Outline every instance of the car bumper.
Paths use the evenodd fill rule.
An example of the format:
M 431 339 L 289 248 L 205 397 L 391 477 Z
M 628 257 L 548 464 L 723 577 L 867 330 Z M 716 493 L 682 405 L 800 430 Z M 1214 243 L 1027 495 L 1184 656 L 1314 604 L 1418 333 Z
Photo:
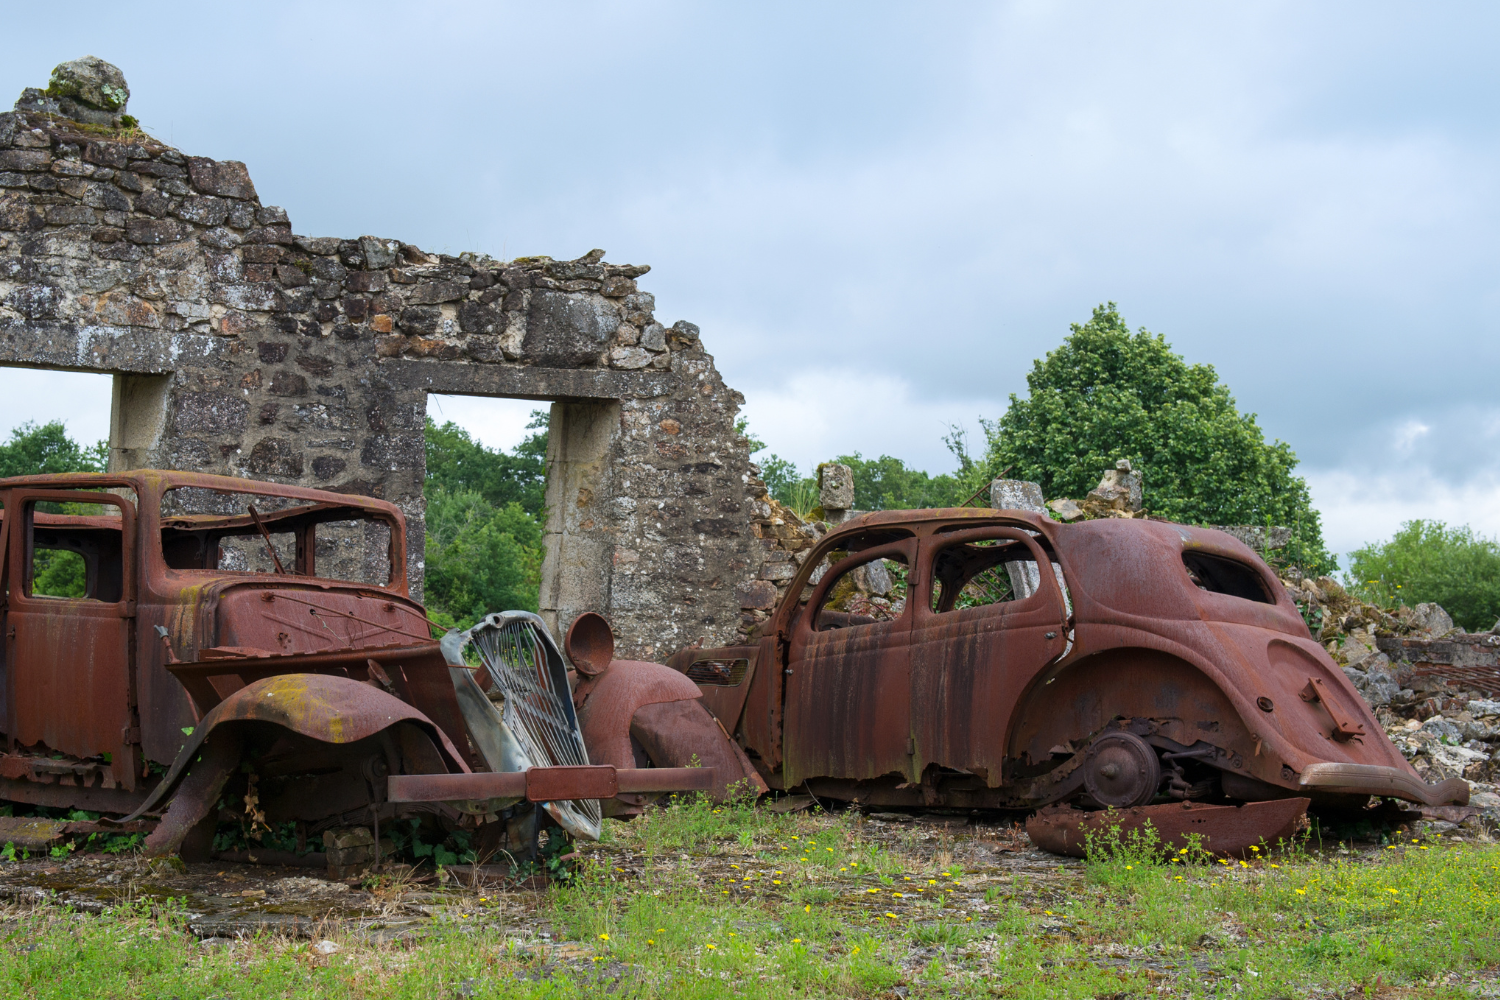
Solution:
M 1303 790 L 1345 794 L 1364 794 L 1394 797 L 1430 806 L 1449 805 L 1465 805 L 1469 802 L 1470 790 L 1468 783 L 1459 777 L 1428 785 L 1416 774 L 1393 767 L 1347 763 L 1319 763 L 1307 766 L 1300 775 L 1299 786 Z

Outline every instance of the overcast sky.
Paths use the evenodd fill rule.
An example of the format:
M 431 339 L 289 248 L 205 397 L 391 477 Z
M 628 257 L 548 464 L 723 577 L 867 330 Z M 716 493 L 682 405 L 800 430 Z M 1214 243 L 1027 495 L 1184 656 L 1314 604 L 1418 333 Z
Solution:
M 1500 6 L 1476 4 L 744 4 L 364 4 L 70 5 L 67 19 L 45 4 L 3 4 L 10 45 L 0 67 L 0 98 L 45 81 L 54 63 L 91 53 L 120 65 L 133 90 L 129 108 L 150 132 L 190 153 L 246 161 L 264 203 L 285 206 L 298 234 L 396 237 L 430 250 L 569 258 L 602 246 L 612 262 L 649 264 L 659 319 L 696 321 L 728 382 L 745 393 L 752 431 L 804 466 L 845 451 L 893 455 L 937 473 L 953 465 L 940 440 L 947 424 L 999 416 L 1031 365 L 1102 301 L 1115 301 L 1130 324 L 1161 333 L 1191 362 L 1210 363 L 1267 432 L 1296 449 L 1337 552 L 1389 535 L 1404 518 L 1436 517 L 1500 534 L 1500 343 L 1497 339 L 1497 34 Z M 107 435 L 108 390 L 0 371 L 0 425 L 61 417 L 82 438 Z M 529 404 L 493 407 L 452 400 L 442 410 L 497 446 L 518 439 Z

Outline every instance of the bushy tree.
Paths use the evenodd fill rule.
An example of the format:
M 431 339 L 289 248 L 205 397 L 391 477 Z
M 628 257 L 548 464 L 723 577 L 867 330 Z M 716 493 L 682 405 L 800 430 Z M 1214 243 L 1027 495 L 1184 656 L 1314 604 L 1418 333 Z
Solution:
M 1070 338 L 1035 364 L 1027 379 L 1028 399 L 1011 395 L 1008 411 L 996 422 L 984 422 L 988 448 L 981 467 L 988 476 L 1008 467 L 1007 477 L 1039 482 L 1047 498 L 1082 498 L 1117 459 L 1126 458 L 1143 471 L 1147 507 L 1152 514 L 1189 524 L 1286 525 L 1295 533 L 1284 556 L 1305 569 L 1322 573 L 1336 568 L 1322 541 L 1320 520 L 1303 479 L 1292 473 L 1299 461 L 1286 442 L 1266 442 L 1253 414 L 1241 414 L 1211 365 L 1188 365 L 1161 336 L 1142 330 L 1132 334 L 1112 303 L 1096 308 L 1087 324 L 1073 325 Z
M 886 455 L 867 460 L 856 452 L 838 457 L 833 461 L 851 468 L 854 490 L 854 507 L 860 510 L 889 510 L 948 507 L 961 505 L 973 491 L 965 491 L 958 478 L 950 474 L 931 475 L 924 471 L 909 467 L 900 459 Z
M 1470 632 L 1490 629 L 1500 617 L 1500 542 L 1475 534 L 1469 526 L 1450 528 L 1440 521 L 1409 520 L 1389 541 L 1367 545 L 1350 554 L 1351 566 L 1345 580 L 1356 593 L 1384 606 L 1433 602 L 1442 606 L 1459 626 Z
M 108 442 L 99 440 L 92 446 L 81 446 L 69 436 L 63 421 L 53 421 L 40 425 L 28 421 L 13 429 L 8 442 L 0 445 L 0 478 L 17 476 L 58 474 L 72 472 L 104 472 L 107 466 Z
M 508 610 L 537 610 L 540 577 L 542 525 L 545 519 L 545 459 L 548 432 L 546 411 L 534 411 L 528 428 L 536 431 L 508 453 L 485 447 L 452 421 L 439 426 L 429 418 L 426 424 L 427 472 L 423 491 L 427 502 L 425 558 L 426 566 L 425 599 L 435 621 L 467 627 L 489 612 Z
M 505 610 L 538 610 L 542 530 L 536 520 L 515 501 L 496 508 L 476 491 L 439 491 L 428 498 L 426 548 L 426 598 L 430 605 L 451 615 L 458 627 L 468 627 L 487 613 Z
M 438 426 L 429 416 L 426 423 L 426 475 L 423 492 L 431 495 L 435 489 L 451 493 L 466 491 L 476 492 L 497 509 L 513 502 L 537 519 L 542 519 L 545 505 L 545 464 L 548 412 L 539 410 L 533 412 L 528 428 L 537 431 L 526 438 L 509 453 L 485 447 L 462 428 L 450 421 Z

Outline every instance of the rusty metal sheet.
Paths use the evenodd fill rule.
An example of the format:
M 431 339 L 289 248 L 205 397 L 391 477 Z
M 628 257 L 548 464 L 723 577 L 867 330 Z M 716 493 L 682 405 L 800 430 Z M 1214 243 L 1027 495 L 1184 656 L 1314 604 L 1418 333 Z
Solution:
M 129 500 L 112 494 L 33 489 L 8 491 L 4 496 L 5 510 L 13 514 L 7 539 L 8 608 L 6 614 L 6 733 L 23 746 L 37 745 L 77 757 L 111 754 L 116 783 L 131 787 L 136 783 L 127 736 L 133 723 L 128 639 L 135 608 L 136 510 Z M 30 595 L 34 535 L 46 535 L 58 546 L 80 545 L 97 550 L 83 553 L 94 598 L 70 599 Z M 120 517 L 35 514 L 33 504 L 44 501 L 94 504 L 118 509 Z
M 525 771 L 460 774 L 392 775 L 387 780 L 388 800 L 395 803 L 450 802 L 526 798 L 530 801 L 554 801 L 593 798 L 611 798 L 620 793 L 651 793 L 707 791 L 717 778 L 712 768 L 616 768 L 606 765 L 591 765 L 582 767 L 529 768 Z
M 911 646 L 912 599 L 893 620 L 854 624 L 849 619 L 825 618 L 829 591 L 845 573 L 876 558 L 892 558 L 913 567 L 917 561 L 917 541 L 909 539 L 866 548 L 830 565 L 810 595 L 806 612 L 798 617 L 789 634 L 782 769 L 786 788 L 816 776 L 870 778 L 897 772 L 914 781 L 921 776 L 913 771 L 911 697 Z M 821 549 L 808 559 L 801 576 L 806 574 Z
M 1294 835 L 1306 825 L 1307 798 L 1287 798 L 1240 805 L 1205 805 L 1188 802 L 1138 807 L 1116 811 L 1087 811 L 1066 807 L 1048 807 L 1027 819 L 1027 834 L 1040 849 L 1067 856 L 1085 857 L 1087 832 L 1096 837 L 1111 836 L 1113 828 L 1118 828 L 1121 842 L 1128 843 L 1131 833 L 1140 834 L 1148 825 L 1155 830 L 1164 854 L 1187 848 L 1195 835 L 1201 846 L 1220 857 L 1245 857 L 1253 845 L 1264 850 L 1283 842 L 1290 843 Z
M 1012 708 L 1034 675 L 1062 654 L 1067 646 L 1065 601 L 1051 568 L 1051 559 L 1030 535 L 1011 527 L 988 527 L 952 532 L 924 546 L 916 571 L 910 576 L 908 603 L 915 606 L 912 630 L 911 729 L 913 740 L 913 773 L 922 775 L 931 764 L 980 774 L 991 785 L 1001 784 L 1008 733 L 1004 727 Z M 1039 589 L 1023 599 L 943 611 L 934 610 L 935 563 L 960 545 L 978 555 L 1004 541 L 1021 542 L 1032 557 L 1030 565 L 1049 568 L 1038 574 Z

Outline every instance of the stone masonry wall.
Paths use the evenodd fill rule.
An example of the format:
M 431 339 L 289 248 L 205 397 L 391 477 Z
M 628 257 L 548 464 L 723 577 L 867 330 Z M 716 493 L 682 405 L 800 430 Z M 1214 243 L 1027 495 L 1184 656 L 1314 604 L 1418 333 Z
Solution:
M 617 626 L 621 655 L 661 657 L 694 638 L 714 643 L 732 641 L 764 556 L 752 522 L 763 489 L 732 422 L 744 399 L 723 384 L 692 323 L 660 324 L 652 295 L 636 285 L 648 268 L 607 264 L 600 250 L 571 261 L 433 255 L 395 239 L 297 236 L 285 210 L 261 204 L 245 164 L 186 155 L 139 132 L 89 126 L 49 112 L 24 110 L 0 115 L 0 364 L 114 373 L 111 468 L 160 467 L 210 472 L 382 497 L 401 506 L 409 522 L 412 580 L 419 595 L 422 581 L 424 424 L 428 391 L 552 400 L 547 539 L 541 607 L 560 632 L 583 610 L 601 611 Z

